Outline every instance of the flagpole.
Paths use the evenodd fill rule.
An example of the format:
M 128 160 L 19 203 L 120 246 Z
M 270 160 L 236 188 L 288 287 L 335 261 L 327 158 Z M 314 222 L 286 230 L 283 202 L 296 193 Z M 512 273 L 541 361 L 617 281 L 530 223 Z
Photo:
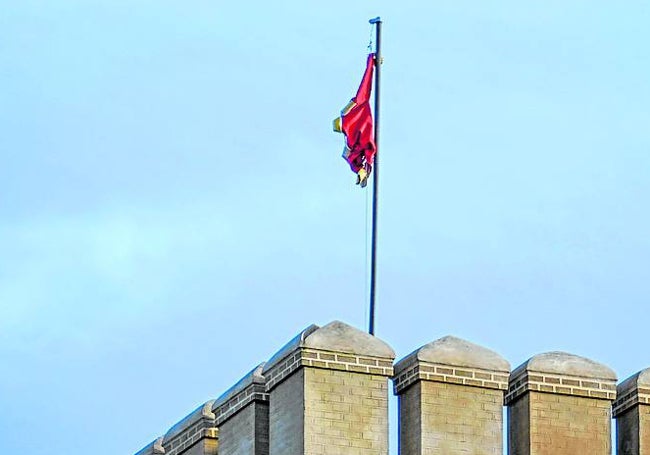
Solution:
M 371 258 L 370 297 L 369 320 L 369 334 L 374 336 L 375 330 L 375 307 L 376 285 L 376 251 L 377 229 L 377 212 L 378 178 L 379 137 L 380 107 L 380 81 L 382 57 L 381 56 L 381 30 L 382 22 L 379 16 L 370 20 L 370 24 L 374 24 L 376 29 L 375 71 L 374 104 L 374 137 L 376 148 L 376 152 L 374 157 L 373 172 L 372 217 Z

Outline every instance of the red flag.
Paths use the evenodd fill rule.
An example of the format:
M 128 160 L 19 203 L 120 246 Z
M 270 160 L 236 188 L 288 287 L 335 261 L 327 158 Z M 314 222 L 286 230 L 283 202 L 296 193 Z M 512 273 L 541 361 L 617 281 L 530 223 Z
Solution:
M 349 164 L 353 172 L 357 173 L 357 183 L 365 188 L 368 176 L 371 171 L 376 149 L 374 139 L 373 120 L 369 101 L 372 87 L 372 79 L 375 61 L 375 53 L 368 55 L 366 68 L 360 85 L 356 95 L 341 111 L 341 116 L 334 120 L 334 131 L 341 132 L 345 135 L 345 145 L 343 157 Z

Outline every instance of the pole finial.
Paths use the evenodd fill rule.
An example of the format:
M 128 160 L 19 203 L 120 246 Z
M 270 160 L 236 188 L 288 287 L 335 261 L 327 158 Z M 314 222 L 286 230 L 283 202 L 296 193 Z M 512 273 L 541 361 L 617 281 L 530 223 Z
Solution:
M 380 23 L 382 22 L 380 17 L 378 16 L 374 18 L 369 20 L 369 23 L 372 24 Z

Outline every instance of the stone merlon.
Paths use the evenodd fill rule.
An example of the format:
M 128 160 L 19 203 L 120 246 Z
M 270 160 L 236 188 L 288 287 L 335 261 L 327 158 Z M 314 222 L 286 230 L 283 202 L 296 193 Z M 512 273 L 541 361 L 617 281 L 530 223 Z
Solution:
M 262 373 L 265 364 L 261 363 L 246 375 L 233 386 L 219 397 L 212 405 L 212 411 L 216 417 L 215 424 L 220 425 L 226 420 L 234 415 L 251 403 L 255 401 L 268 402 L 268 396 L 265 392 L 265 378 Z
M 614 400 L 616 396 L 616 374 L 607 366 L 586 358 L 563 352 L 549 352 L 534 356 L 515 369 L 511 374 L 508 392 L 505 398 L 506 405 L 511 403 L 529 391 L 562 394 L 610 400 Z
M 164 442 L 165 444 L 184 432 L 196 424 L 204 420 L 215 420 L 215 414 L 211 411 L 215 400 L 210 400 L 197 408 L 192 412 L 168 430 L 164 437 Z
M 617 386 L 617 398 L 613 405 L 613 411 L 614 417 L 618 417 L 626 411 L 635 406 L 641 404 L 646 405 L 650 405 L 650 368 L 646 368 L 628 378 Z
M 264 366 L 263 373 L 268 372 L 280 362 L 300 348 L 306 348 L 318 350 L 339 352 L 354 355 L 395 359 L 395 352 L 391 347 L 380 339 L 368 334 L 340 321 L 334 321 L 322 327 L 311 325 L 301 332 L 274 355 Z
M 521 365 L 513 371 L 512 375 L 516 376 L 523 371 L 547 373 L 561 375 L 566 375 L 597 379 L 610 380 L 615 381 L 617 378 L 615 372 L 608 367 L 592 360 L 582 357 L 564 352 L 556 351 L 535 355 Z
M 378 338 L 344 323 L 339 321 L 334 321 L 315 331 L 306 337 L 303 347 L 321 350 L 333 351 L 363 356 L 389 358 L 394 360 L 395 356 L 395 352 L 390 346 Z
M 421 347 L 405 357 L 396 364 L 394 377 L 395 393 L 400 393 L 418 380 L 428 380 L 438 382 L 446 382 L 506 390 L 510 369 L 510 363 L 498 354 L 488 349 L 459 338 L 451 336 L 446 336 Z
M 416 361 L 439 364 L 457 367 L 475 368 L 493 371 L 500 371 L 509 373 L 510 369 L 510 365 L 508 361 L 495 352 L 465 340 L 451 336 L 446 336 L 421 347 L 410 354 L 398 362 L 395 366 L 395 371 L 397 375 L 412 363 Z
M 300 368 L 307 367 L 330 369 L 388 376 L 393 376 L 393 362 L 395 355 L 393 349 L 381 340 L 360 330 L 339 321 L 334 321 L 323 327 L 312 325 L 301 332 L 288 343 L 265 364 L 262 373 L 266 380 L 266 391 L 270 391 Z
M 267 372 L 301 347 L 304 346 L 305 340 L 310 334 L 319 329 L 319 326 L 312 324 L 303 330 L 285 345 L 265 363 L 262 373 L 263 374 Z
M 239 394 L 254 384 L 258 384 L 262 385 L 266 382 L 262 373 L 265 363 L 263 362 L 248 373 L 233 386 L 216 399 L 213 404 L 212 409 L 214 411 Z
M 623 394 L 635 389 L 643 388 L 646 389 L 650 389 L 650 368 L 647 368 L 633 375 L 624 381 L 620 383 L 617 389 L 619 394 Z

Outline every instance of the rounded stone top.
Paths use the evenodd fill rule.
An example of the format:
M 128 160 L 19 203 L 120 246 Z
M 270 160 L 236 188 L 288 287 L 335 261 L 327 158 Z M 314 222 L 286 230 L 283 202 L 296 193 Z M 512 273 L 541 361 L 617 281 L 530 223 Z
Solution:
M 334 321 L 309 334 L 304 341 L 303 347 L 309 348 L 340 352 L 358 355 L 364 355 L 374 357 L 379 357 L 395 359 L 395 352 L 388 344 L 378 338 L 344 323 L 340 321 Z
M 215 414 L 211 411 L 215 400 L 210 400 L 198 407 L 184 418 L 169 429 L 167 433 L 164 436 L 164 440 L 165 444 L 172 439 L 177 436 L 197 422 L 203 419 L 215 419 Z
M 614 371 L 608 367 L 592 360 L 565 352 L 555 351 L 536 355 L 532 357 L 516 369 L 513 373 L 513 377 L 524 370 L 532 372 L 545 373 L 576 376 L 588 378 L 611 380 L 616 380 L 616 375 Z
M 304 345 L 305 340 L 310 334 L 319 329 L 319 326 L 312 324 L 300 332 L 267 361 L 262 370 L 262 374 L 264 374 L 291 354 L 297 349 Z
M 510 371 L 510 365 L 508 361 L 495 352 L 483 347 L 462 339 L 451 336 L 446 336 L 421 347 L 407 356 L 396 364 L 395 369 L 397 374 L 413 363 L 417 361 L 440 364 L 457 367 L 474 368 L 509 373 Z
M 237 395 L 253 384 L 265 384 L 265 379 L 262 373 L 265 363 L 261 363 L 247 374 L 234 385 L 213 402 L 212 407 L 213 412 Z
M 645 388 L 650 389 L 650 368 L 646 368 L 628 378 L 619 384 L 617 388 L 617 392 L 619 396 L 629 391 L 640 388 Z
M 267 361 L 261 374 L 265 374 L 299 348 L 308 348 L 375 357 L 394 359 L 395 354 L 392 348 L 382 340 L 344 323 L 339 321 L 334 321 L 322 327 L 312 324 L 297 335 Z
M 637 378 L 637 385 L 640 386 L 646 387 L 650 387 L 650 368 L 647 368 L 638 373 Z

